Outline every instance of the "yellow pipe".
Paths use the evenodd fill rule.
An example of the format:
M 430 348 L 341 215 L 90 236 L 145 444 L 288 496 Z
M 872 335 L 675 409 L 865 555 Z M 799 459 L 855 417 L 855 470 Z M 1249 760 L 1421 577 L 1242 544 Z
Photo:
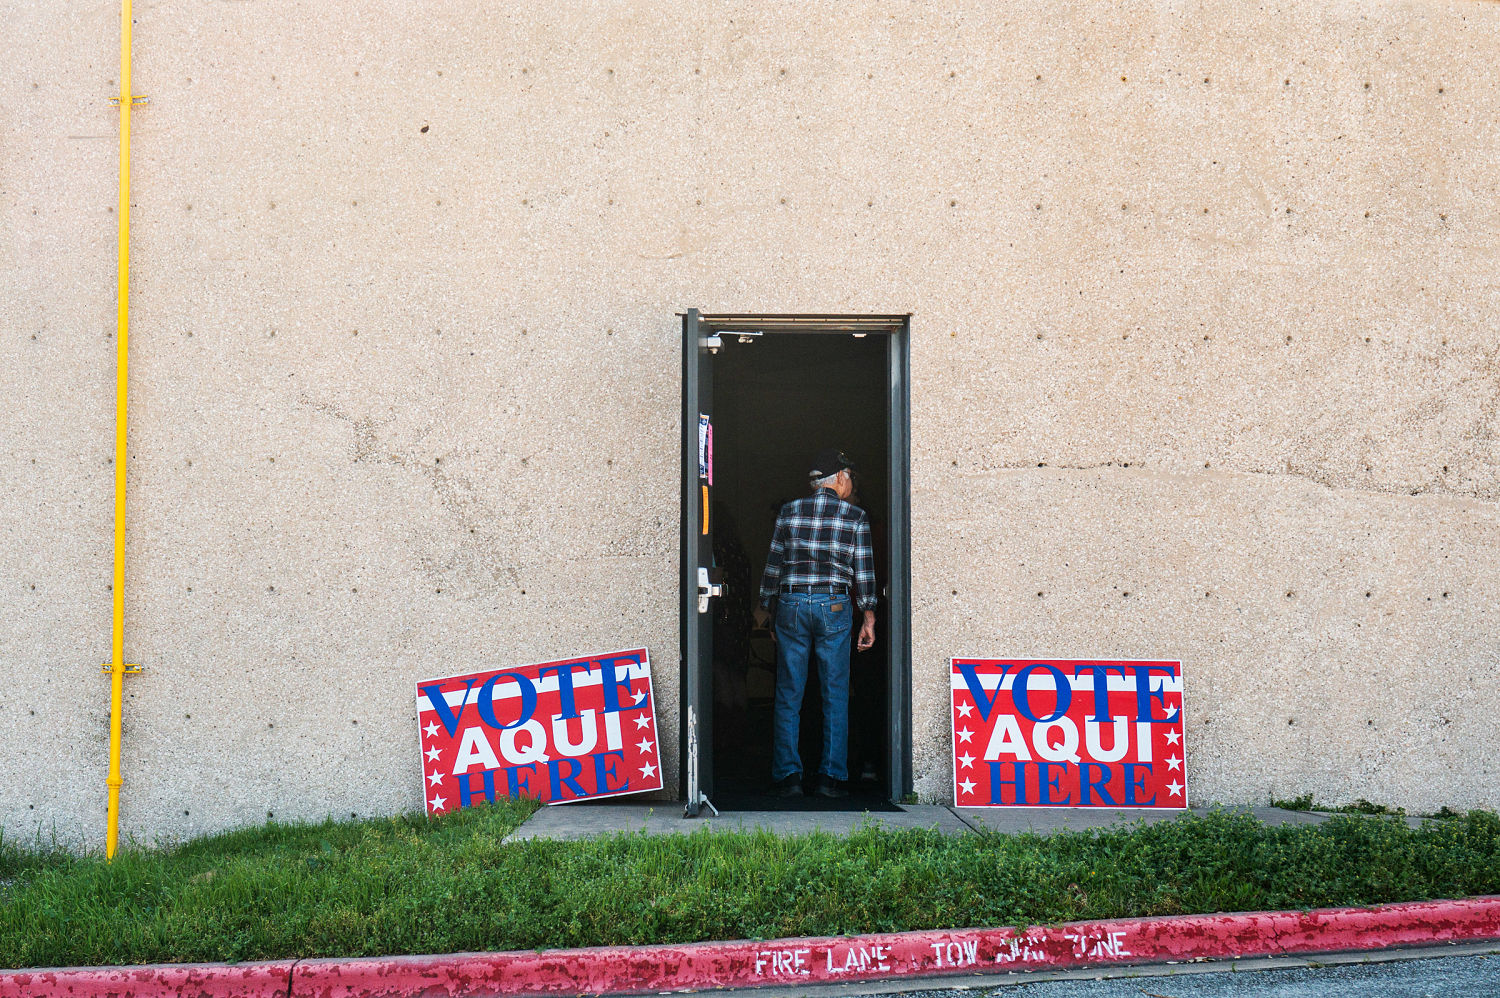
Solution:
M 115 498 L 113 544 L 113 606 L 111 680 L 110 741 L 106 857 L 112 859 L 118 844 L 119 796 L 122 783 L 121 762 L 123 687 L 125 668 L 123 649 L 124 627 L 124 528 L 125 524 L 127 395 L 130 171 L 129 162 L 132 95 L 131 72 L 131 0 L 122 0 L 121 15 L 120 135 L 118 224 L 117 397 L 115 445 Z

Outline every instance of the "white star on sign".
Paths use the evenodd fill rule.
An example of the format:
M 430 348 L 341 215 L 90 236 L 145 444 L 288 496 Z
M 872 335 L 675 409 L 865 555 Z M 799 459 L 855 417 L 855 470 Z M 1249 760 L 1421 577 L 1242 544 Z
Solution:
M 435 747 L 431 748 L 425 753 L 428 759 L 432 761 L 436 761 L 440 758 L 441 754 L 440 750 Z
M 646 715 L 642 715 L 634 719 L 636 725 L 638 729 L 644 729 L 649 727 L 650 723 L 650 718 Z
M 430 722 L 424 729 L 425 734 L 429 737 L 433 737 L 437 735 L 439 729 L 437 724 L 434 722 Z
M 965 755 L 958 757 L 961 765 L 965 768 L 971 768 L 976 758 L 971 755 L 965 754 Z
M 428 775 L 429 783 L 432 785 L 441 785 L 444 776 L 439 772 L 435 772 Z
M 1167 788 L 1172 795 L 1181 796 L 1181 792 L 1183 788 L 1182 784 L 1174 782 L 1167 785 Z
M 643 753 L 651 751 L 654 743 L 648 740 L 643 739 L 643 741 L 638 744 L 638 749 Z
M 643 778 L 648 778 L 655 775 L 656 771 L 656 767 L 649 762 L 641 768 L 641 771 Z
M 1181 735 L 1176 730 L 1169 730 L 1165 733 L 1165 737 L 1169 744 L 1176 745 Z
M 960 703 L 955 708 L 961 717 L 967 718 L 973 709 L 972 705 L 965 703 Z
M 966 728 L 958 730 L 957 734 L 961 742 L 968 742 L 971 740 L 974 733 Z
M 972 794 L 976 785 L 973 781 L 964 781 L 959 784 L 961 791 L 965 794 Z
M 435 796 L 431 802 L 431 808 L 435 811 L 444 809 L 446 804 L 446 798 L 442 796 Z
M 635 705 L 638 706 L 642 704 L 648 694 L 644 690 L 633 697 Z
M 1172 756 L 1166 760 L 1170 771 L 1171 770 L 1178 770 L 1180 766 L 1181 761 L 1180 757 Z

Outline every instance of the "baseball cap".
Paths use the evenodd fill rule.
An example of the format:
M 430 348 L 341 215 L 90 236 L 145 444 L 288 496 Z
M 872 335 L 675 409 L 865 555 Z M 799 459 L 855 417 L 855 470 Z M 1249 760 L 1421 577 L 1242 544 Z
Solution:
M 837 474 L 841 470 L 848 470 L 852 472 L 856 469 L 851 459 L 839 449 L 830 448 L 820 451 L 814 458 L 809 467 L 808 474 L 810 480 L 816 480 Z

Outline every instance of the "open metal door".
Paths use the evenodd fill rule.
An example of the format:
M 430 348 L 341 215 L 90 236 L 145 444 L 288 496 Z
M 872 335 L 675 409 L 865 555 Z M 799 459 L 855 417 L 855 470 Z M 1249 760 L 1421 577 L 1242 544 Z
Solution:
M 713 789 L 712 599 L 722 592 L 720 575 L 713 558 L 711 513 L 713 483 L 712 360 L 719 347 L 719 337 L 700 333 L 700 311 L 691 308 L 683 316 L 682 361 L 683 365 L 681 547 L 680 606 L 681 650 L 680 769 L 686 816 L 696 817 Z
M 909 354 L 911 318 L 908 314 L 889 337 L 888 384 L 888 410 L 890 422 L 888 465 L 891 470 L 888 503 L 890 514 L 888 544 L 890 553 L 887 604 L 890 665 L 888 692 L 888 716 L 891 723 L 887 763 L 889 799 L 895 802 L 906 800 L 913 790 L 912 757 L 910 539 L 910 370 Z

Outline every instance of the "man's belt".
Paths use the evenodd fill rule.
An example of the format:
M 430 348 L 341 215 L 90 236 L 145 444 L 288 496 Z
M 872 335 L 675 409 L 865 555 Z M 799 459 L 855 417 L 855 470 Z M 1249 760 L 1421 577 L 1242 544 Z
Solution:
M 849 590 L 847 584 L 817 584 L 813 585 L 782 585 L 779 589 L 779 593 L 816 594 L 827 594 L 834 595 L 847 594 Z

